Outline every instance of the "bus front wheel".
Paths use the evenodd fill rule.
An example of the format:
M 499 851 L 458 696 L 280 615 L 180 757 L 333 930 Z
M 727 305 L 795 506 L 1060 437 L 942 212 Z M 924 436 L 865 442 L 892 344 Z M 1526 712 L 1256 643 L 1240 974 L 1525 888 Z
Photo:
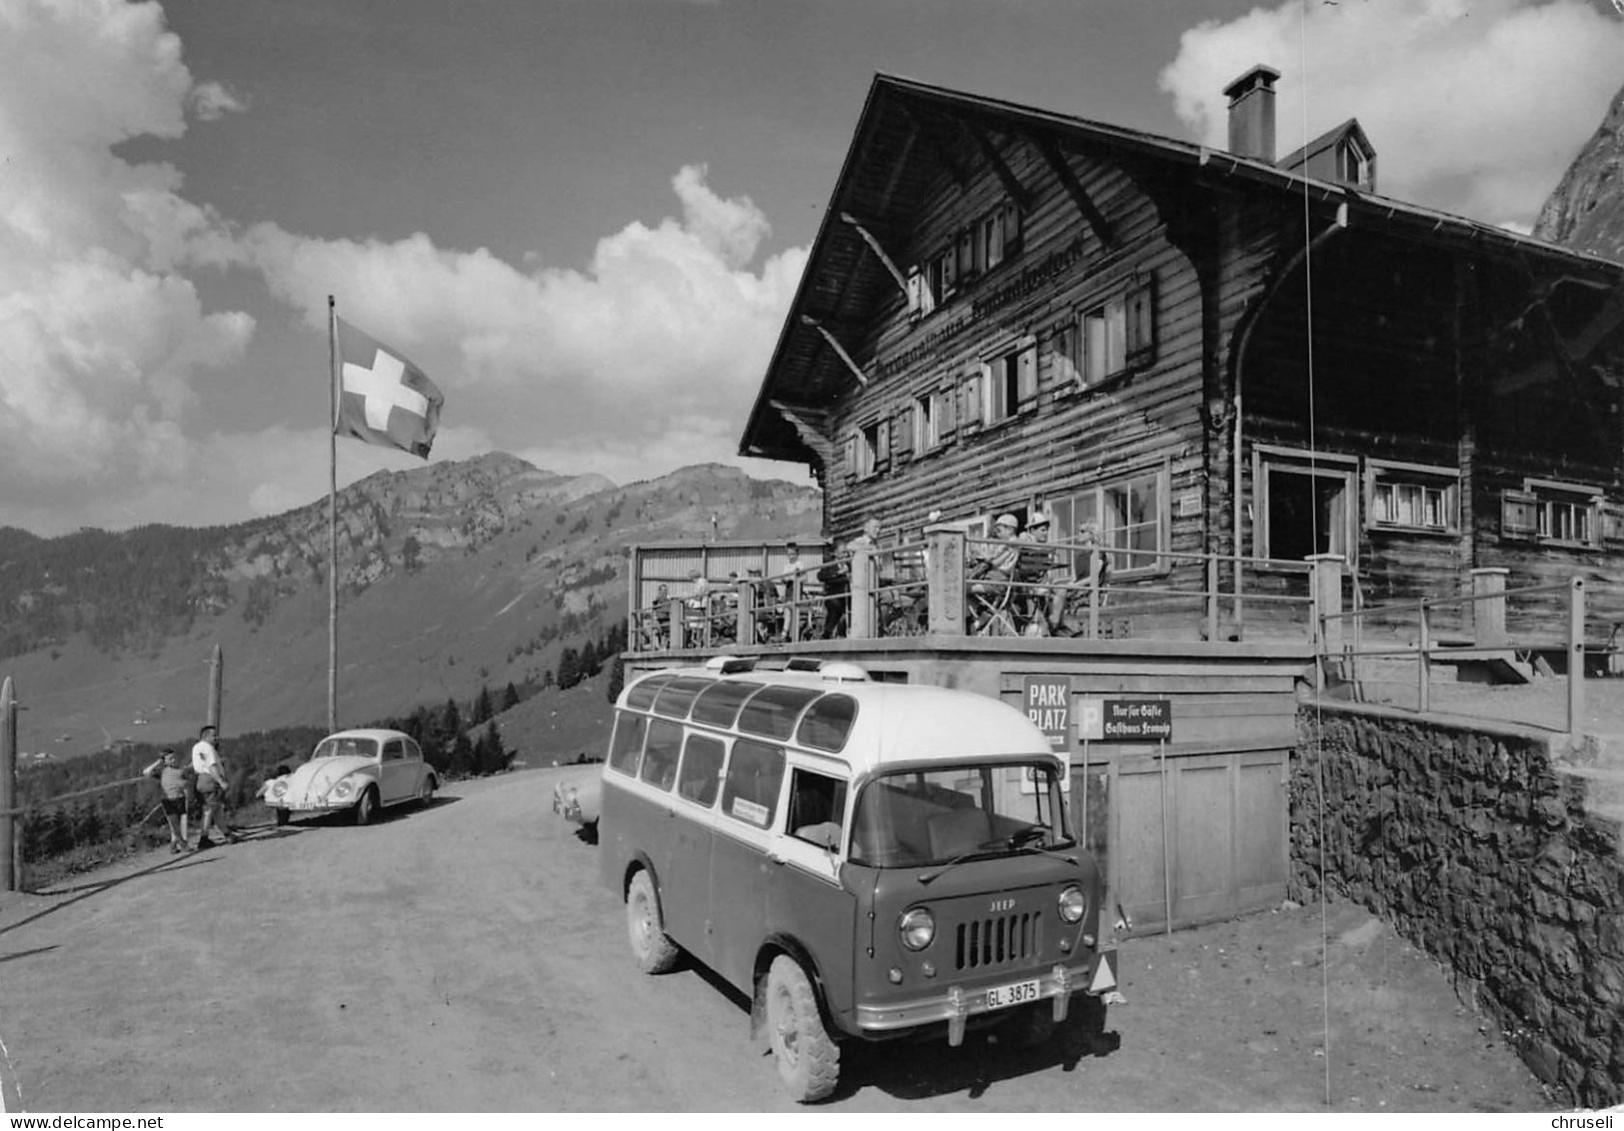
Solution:
M 661 974 L 675 968 L 679 950 L 663 931 L 663 922 L 654 885 L 647 871 L 639 870 L 629 885 L 626 903 L 628 931 L 631 948 L 639 969 L 648 974 Z
M 835 1090 L 839 1073 L 839 1047 L 829 1034 L 822 1021 L 813 987 L 803 968 L 789 956 L 780 955 L 773 960 L 766 977 L 766 1015 L 770 1039 L 779 1072 L 793 1098 L 800 1103 L 814 1102 L 825 1098 Z

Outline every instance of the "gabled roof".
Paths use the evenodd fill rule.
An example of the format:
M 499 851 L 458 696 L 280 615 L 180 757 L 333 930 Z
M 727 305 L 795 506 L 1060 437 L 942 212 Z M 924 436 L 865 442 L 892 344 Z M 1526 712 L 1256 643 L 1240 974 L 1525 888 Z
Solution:
M 1375 227 L 1424 242 L 1479 249 L 1482 253 L 1531 258 L 1620 280 L 1624 266 L 1482 223 L 1308 176 L 1299 171 L 1187 142 L 879 73 L 873 81 L 799 285 L 741 439 L 740 455 L 806 461 L 816 454 L 803 432 L 838 403 L 858 379 L 829 343 L 829 337 L 852 345 L 867 327 L 875 305 L 898 288 L 889 268 L 870 250 L 856 227 L 841 217 L 850 215 L 884 246 L 898 246 L 914 222 L 916 204 L 939 176 L 960 174 L 948 156 L 957 141 L 1020 137 L 1062 150 L 1087 150 L 1161 176 L 1181 178 L 1193 188 L 1245 187 L 1257 192 L 1306 198 L 1327 213 L 1347 204 L 1350 228 Z
M 1289 171 L 1306 168 L 1314 159 L 1349 137 L 1356 140 L 1366 158 L 1374 158 L 1375 151 L 1356 118 L 1350 118 L 1276 162 L 1277 167 Z

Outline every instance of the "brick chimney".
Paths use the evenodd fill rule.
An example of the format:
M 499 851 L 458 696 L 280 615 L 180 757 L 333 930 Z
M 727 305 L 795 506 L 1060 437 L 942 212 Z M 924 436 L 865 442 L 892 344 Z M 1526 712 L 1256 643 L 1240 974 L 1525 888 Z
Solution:
M 1229 151 L 1239 156 L 1263 160 L 1272 164 L 1275 160 L 1275 93 L 1272 84 L 1281 77 L 1279 72 L 1263 64 L 1257 64 L 1225 88 L 1224 93 L 1229 99 L 1228 130 Z

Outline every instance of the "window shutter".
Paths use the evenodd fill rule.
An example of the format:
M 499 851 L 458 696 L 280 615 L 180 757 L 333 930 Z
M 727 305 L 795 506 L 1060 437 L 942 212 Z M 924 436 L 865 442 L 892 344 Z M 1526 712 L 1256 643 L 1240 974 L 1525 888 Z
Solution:
M 910 316 L 918 316 L 926 311 L 924 297 L 927 292 L 924 278 L 918 267 L 912 267 L 909 272 L 907 279 L 907 303 Z
M 1006 202 L 1003 208 L 1002 223 L 1003 233 L 1003 254 L 1006 259 L 1014 257 L 1021 249 L 1021 219 L 1020 212 L 1013 200 Z
M 1502 493 L 1501 534 L 1507 537 L 1518 538 L 1531 538 L 1536 536 L 1538 523 L 1537 500 L 1533 494 L 1508 490 Z
M 982 419 L 982 402 L 985 373 L 978 367 L 967 372 L 961 384 L 962 410 L 959 419 L 962 428 L 967 432 L 973 431 L 980 426 Z
M 912 458 L 915 446 L 915 410 L 912 404 L 903 406 L 895 416 L 894 437 L 894 451 L 898 461 Z
M 956 431 L 956 399 L 950 387 L 934 394 L 938 433 L 944 441 Z
M 846 472 L 849 477 L 855 478 L 858 474 L 857 456 L 858 448 L 858 439 L 855 435 L 845 440 L 845 462 Z
M 875 454 L 875 460 L 876 470 L 885 468 L 889 461 L 891 453 L 891 429 L 892 421 L 888 416 L 878 421 L 875 430 L 876 435 Z
M 1017 356 L 1017 392 L 1018 406 L 1014 411 L 1025 411 L 1036 407 L 1038 385 L 1037 346 L 1034 338 L 1028 338 Z
M 1142 365 L 1151 363 L 1154 359 L 1155 349 L 1155 299 L 1154 275 L 1140 278 L 1125 296 L 1126 334 L 1126 359 L 1129 365 Z
M 977 265 L 975 261 L 975 232 L 973 227 L 960 231 L 957 238 L 957 254 L 958 272 L 961 278 L 969 278 L 977 273 Z
M 952 294 L 956 287 L 957 275 L 956 263 L 957 259 L 956 248 L 951 247 L 942 255 L 942 272 L 943 282 L 941 299 L 943 299 Z

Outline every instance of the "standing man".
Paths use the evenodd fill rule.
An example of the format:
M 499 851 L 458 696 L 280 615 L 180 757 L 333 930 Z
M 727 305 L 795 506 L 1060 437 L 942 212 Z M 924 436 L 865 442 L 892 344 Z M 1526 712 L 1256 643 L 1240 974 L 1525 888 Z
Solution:
M 197 779 L 196 787 L 202 800 L 203 811 L 201 816 L 198 849 L 211 848 L 213 843 L 209 838 L 209 830 L 213 825 L 228 842 L 235 843 L 240 838 L 225 825 L 223 812 L 224 792 L 228 783 L 216 745 L 217 727 L 205 724 L 200 730 L 200 737 L 191 750 L 192 765 Z

